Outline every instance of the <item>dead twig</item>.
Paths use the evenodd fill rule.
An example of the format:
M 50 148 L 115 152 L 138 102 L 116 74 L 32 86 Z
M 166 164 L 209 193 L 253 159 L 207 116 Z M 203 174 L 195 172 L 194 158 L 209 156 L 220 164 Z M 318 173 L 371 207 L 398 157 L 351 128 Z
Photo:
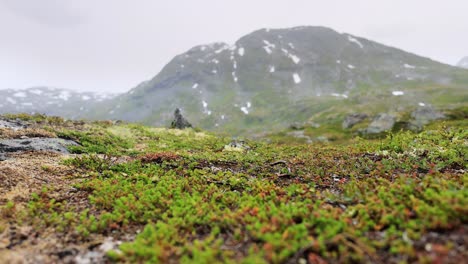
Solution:
M 288 163 L 286 161 L 282 160 L 277 160 L 279 161 L 276 161 L 272 163 L 270 163 L 270 166 L 274 166 L 276 165 L 283 164 L 287 166 L 288 166 Z

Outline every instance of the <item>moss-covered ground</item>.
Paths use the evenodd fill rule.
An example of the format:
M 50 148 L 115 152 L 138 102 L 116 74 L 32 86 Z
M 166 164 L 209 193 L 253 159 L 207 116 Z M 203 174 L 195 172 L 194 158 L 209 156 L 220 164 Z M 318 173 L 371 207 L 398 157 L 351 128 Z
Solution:
M 106 261 L 133 263 L 424 263 L 461 263 L 468 258 L 468 192 L 465 186 L 468 181 L 468 128 L 466 120 L 432 125 L 422 133 L 400 132 L 378 140 L 351 139 L 345 144 L 280 144 L 246 140 L 242 148 L 226 147 L 233 139 L 193 130 L 173 130 L 130 124 L 113 124 L 108 122 L 76 123 L 36 116 L 28 119 L 50 133 L 80 142 L 70 150 L 75 154 L 62 160 L 58 166 L 65 167 L 60 175 L 74 192 L 64 194 L 63 186 L 50 181 L 41 185 L 23 199 L 0 197 L 0 231 L 4 239 L 11 228 L 30 227 L 38 238 L 48 239 L 52 231 L 63 249 L 72 245 L 91 244 L 96 237 L 111 237 L 124 243 L 106 253 Z M 0 249 L 0 254 L 13 250 L 21 244 L 21 238 Z M 54 174 L 58 169 L 45 164 L 40 167 L 43 173 Z M 53 260 L 60 262 L 62 255 L 58 254 Z M 50 254 L 44 250 L 36 254 Z

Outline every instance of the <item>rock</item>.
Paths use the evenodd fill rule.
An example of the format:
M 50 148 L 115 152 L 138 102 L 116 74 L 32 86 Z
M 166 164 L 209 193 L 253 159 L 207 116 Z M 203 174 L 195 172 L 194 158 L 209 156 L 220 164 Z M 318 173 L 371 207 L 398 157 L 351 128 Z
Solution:
M 354 114 L 347 115 L 343 121 L 342 126 L 343 129 L 347 129 L 351 128 L 356 124 L 361 122 L 367 118 L 368 116 L 367 114 L 361 113 L 352 113 Z
M 382 114 L 379 114 L 375 117 L 374 118 L 372 122 L 365 131 L 365 133 L 370 134 L 375 134 L 387 131 L 392 129 L 396 121 L 394 116 L 384 113 L 380 113 Z
M 112 250 L 116 251 L 117 253 L 121 253 L 119 249 L 118 250 L 119 247 L 122 243 L 122 241 L 116 241 L 111 237 L 109 237 L 104 240 L 100 246 L 90 251 L 85 252 L 77 255 L 74 259 L 74 262 L 78 264 L 99 263 L 107 263 L 106 253 Z
M 295 122 L 296 123 L 292 123 L 290 126 L 290 128 L 296 130 L 300 130 L 304 129 L 304 125 L 303 123 Z
M 242 140 L 232 140 L 229 144 L 225 145 L 223 150 L 226 151 L 236 151 L 243 152 L 251 149 L 250 146 L 248 146 L 246 142 Z
M 18 119 L 14 120 L 4 118 L 0 118 L 0 128 L 9 128 L 15 130 L 27 128 L 29 125 L 29 124 L 25 122 Z
M 10 139 L 0 140 L 0 156 L 2 156 L 6 153 L 9 153 L 23 151 L 48 151 L 61 153 L 66 154 L 70 154 L 66 147 L 73 145 L 78 145 L 75 141 L 68 140 L 57 138 L 29 138 L 27 139 Z
M 319 136 L 315 139 L 319 142 L 325 142 L 323 143 L 329 142 L 329 139 L 327 137 L 322 135 L 323 136 Z
M 177 108 L 174 113 L 174 119 L 171 124 L 171 128 L 179 129 L 183 129 L 192 127 L 192 126 L 182 115 L 179 108 Z
M 296 131 L 292 131 L 287 133 L 288 136 L 290 136 L 301 139 L 305 139 L 308 144 L 312 143 L 312 139 L 309 136 L 305 135 L 305 131 L 303 130 L 300 130 Z
M 408 123 L 408 128 L 412 130 L 418 131 L 422 130 L 423 126 L 435 120 L 443 119 L 446 117 L 443 113 L 436 110 L 433 107 L 429 106 L 422 106 L 424 107 L 419 107 L 414 111 L 411 114 L 412 120 Z
M 306 121 L 306 124 L 313 128 L 319 128 L 321 125 L 318 123 L 312 121 L 308 121 L 307 123 Z

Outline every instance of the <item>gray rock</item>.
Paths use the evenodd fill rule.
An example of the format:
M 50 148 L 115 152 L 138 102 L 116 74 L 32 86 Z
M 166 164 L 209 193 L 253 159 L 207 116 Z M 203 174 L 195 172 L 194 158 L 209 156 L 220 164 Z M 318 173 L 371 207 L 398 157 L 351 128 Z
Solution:
M 19 120 L 20 119 L 13 120 L 4 118 L 0 118 L 0 128 L 9 128 L 14 130 L 23 129 L 29 126 L 29 125 L 27 122 Z
M 74 262 L 78 264 L 104 263 L 108 263 L 108 259 L 106 259 L 106 253 L 112 250 L 119 252 L 118 246 L 122 244 L 121 240 L 116 241 L 111 237 L 107 237 L 100 246 L 90 251 L 87 251 L 79 254 L 74 258 Z
M 319 128 L 321 125 L 318 123 L 312 121 L 308 121 L 307 123 L 306 121 L 306 124 L 313 128 Z
M 365 131 L 368 134 L 375 134 L 387 131 L 392 129 L 396 121 L 394 116 L 384 113 L 380 113 L 382 114 L 379 114 L 375 117 L 374 118 L 372 122 Z
M 304 125 L 303 123 L 295 122 L 291 124 L 290 127 L 292 129 L 296 130 L 300 130 L 304 129 Z
M 296 131 L 292 131 L 287 133 L 288 136 L 290 136 L 301 139 L 305 139 L 306 141 L 306 143 L 312 143 L 312 139 L 309 136 L 305 135 L 304 130 L 300 130 Z
M 250 150 L 252 148 L 243 140 L 241 140 L 233 139 L 230 143 L 224 146 L 224 151 L 239 151 L 241 152 Z
M 28 139 L 10 139 L 0 140 L 0 155 L 3 156 L 5 155 L 3 154 L 24 151 L 48 151 L 61 153 L 66 154 L 71 153 L 67 150 L 67 146 L 78 145 L 75 141 L 68 140 L 57 138 L 30 138 Z
M 179 129 L 183 129 L 192 127 L 192 126 L 182 115 L 179 108 L 177 108 L 174 113 L 174 119 L 171 124 L 171 128 Z
M 419 131 L 422 130 L 423 126 L 431 122 L 431 121 L 443 119 L 445 118 L 445 115 L 441 112 L 434 109 L 433 107 L 429 106 L 422 106 L 424 107 L 419 107 L 414 111 L 411 113 L 412 121 L 411 119 L 408 125 L 408 129 L 415 131 Z
M 361 122 L 367 118 L 368 116 L 367 114 L 361 113 L 352 113 L 354 114 L 347 115 L 344 120 L 342 124 L 342 128 L 344 129 L 348 129 L 353 127 L 356 124 Z
M 428 106 L 423 106 L 425 107 L 420 107 L 414 111 L 412 112 L 411 117 L 415 120 L 427 121 L 431 121 L 445 118 L 445 115 L 441 112 L 436 110 L 432 107 Z
M 318 137 L 315 139 L 319 142 L 329 142 L 329 140 L 325 135 L 324 137 L 323 135 Z

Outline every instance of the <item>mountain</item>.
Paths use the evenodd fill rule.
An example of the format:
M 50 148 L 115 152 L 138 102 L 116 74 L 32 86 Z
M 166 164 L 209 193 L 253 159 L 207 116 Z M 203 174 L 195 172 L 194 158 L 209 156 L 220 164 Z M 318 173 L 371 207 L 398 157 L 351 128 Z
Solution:
M 94 108 L 98 104 L 110 99 L 116 95 L 111 94 L 88 92 L 79 92 L 56 88 L 48 87 L 33 87 L 35 88 L 22 89 L 18 90 L 14 89 L 0 90 L 0 98 L 4 98 L 0 102 L 0 113 L 39 113 L 51 115 L 56 115 L 71 118 L 85 117 L 90 114 L 90 110 Z
M 467 56 L 463 58 L 457 63 L 457 66 L 463 68 L 468 69 L 468 56 Z
M 285 29 L 261 29 L 242 37 L 232 45 L 217 43 L 197 46 L 174 58 L 152 79 L 144 82 L 128 92 L 100 105 L 93 112 L 96 118 L 108 118 L 142 122 L 150 125 L 169 126 L 175 108 L 181 108 L 184 115 L 192 124 L 201 128 L 240 134 L 284 129 L 294 122 L 334 122 L 341 123 L 347 114 L 358 112 L 374 115 L 382 112 L 391 113 L 424 105 L 439 108 L 451 107 L 467 102 L 468 71 L 441 63 L 347 33 L 339 33 L 329 28 L 308 26 Z

